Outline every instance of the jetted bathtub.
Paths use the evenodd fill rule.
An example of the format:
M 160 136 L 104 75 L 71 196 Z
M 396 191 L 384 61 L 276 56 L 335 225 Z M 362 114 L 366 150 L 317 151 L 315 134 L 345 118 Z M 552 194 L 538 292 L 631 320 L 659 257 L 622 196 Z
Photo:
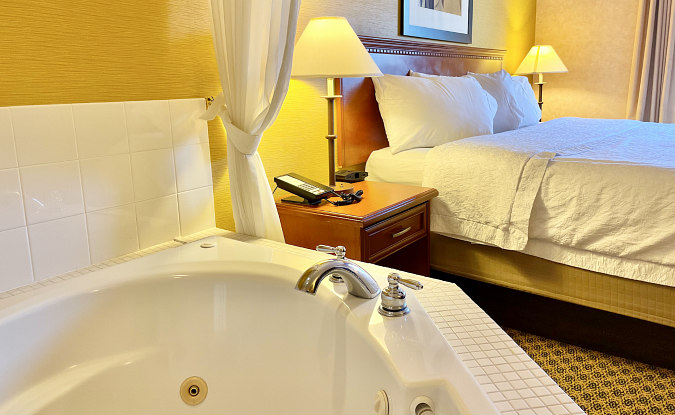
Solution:
M 317 260 L 317 255 L 304 250 L 298 255 L 288 250 L 250 244 L 221 237 L 214 237 L 25 292 L 0 301 L 0 413 L 31 414 L 217 413 L 360 414 L 386 413 L 397 414 L 494 414 L 498 413 L 411 293 L 407 293 L 412 313 L 401 318 L 385 318 L 377 313 L 380 298 L 368 300 L 347 296 L 345 287 L 324 280 L 315 297 L 293 289 L 302 272 Z M 386 271 L 372 276 L 384 287 Z

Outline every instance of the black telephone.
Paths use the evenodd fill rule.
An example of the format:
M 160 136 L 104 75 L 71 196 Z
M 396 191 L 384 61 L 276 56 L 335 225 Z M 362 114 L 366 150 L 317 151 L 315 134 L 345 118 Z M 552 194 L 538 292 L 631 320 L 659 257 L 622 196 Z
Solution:
M 276 185 L 280 188 L 301 197 L 303 199 L 289 198 L 282 199 L 282 201 L 294 203 L 300 203 L 317 204 L 321 202 L 321 200 L 333 195 L 333 189 L 329 187 L 302 176 L 295 173 L 288 173 L 274 178 Z

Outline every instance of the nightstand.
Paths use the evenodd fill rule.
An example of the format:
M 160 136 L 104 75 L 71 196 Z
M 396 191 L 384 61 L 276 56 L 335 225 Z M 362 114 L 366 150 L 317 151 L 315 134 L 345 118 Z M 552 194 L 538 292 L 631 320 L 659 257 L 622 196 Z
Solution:
M 286 242 L 292 245 L 313 249 L 320 244 L 345 246 L 347 250 L 347 258 L 368 262 L 428 276 L 430 268 L 430 231 L 429 224 L 430 200 L 438 195 L 437 189 L 381 182 L 365 181 L 354 184 L 354 191 L 363 190 L 363 200 L 359 203 L 342 206 L 335 206 L 325 201 L 316 206 L 294 204 L 281 202 L 280 199 L 287 196 L 286 191 L 276 197 L 278 210 Z

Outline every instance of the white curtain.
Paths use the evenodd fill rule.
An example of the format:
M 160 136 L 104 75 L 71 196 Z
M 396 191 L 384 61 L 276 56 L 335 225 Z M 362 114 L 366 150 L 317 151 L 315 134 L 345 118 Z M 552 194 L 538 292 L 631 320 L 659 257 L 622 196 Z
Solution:
M 213 24 L 213 35 L 222 92 L 211 105 L 203 118 L 212 119 L 219 115 L 227 132 L 228 167 L 232 202 L 236 231 L 242 233 L 284 242 L 279 218 L 262 162 L 257 150 L 263 133 L 276 118 L 288 89 L 300 0 L 211 0 Z
M 638 19 L 628 100 L 627 117 L 633 119 L 656 122 L 675 123 L 675 0 L 640 0 Z

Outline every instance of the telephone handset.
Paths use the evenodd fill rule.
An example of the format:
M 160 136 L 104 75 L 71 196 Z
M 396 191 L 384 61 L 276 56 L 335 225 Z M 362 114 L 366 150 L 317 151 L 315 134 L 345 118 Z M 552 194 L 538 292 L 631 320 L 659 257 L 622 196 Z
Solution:
M 330 197 L 333 193 L 333 189 L 329 187 L 302 176 L 295 173 L 288 173 L 274 178 L 276 185 L 280 188 L 301 197 L 309 204 L 316 204 L 320 203 L 322 199 Z M 304 201 L 294 201 L 297 203 L 301 203 Z

